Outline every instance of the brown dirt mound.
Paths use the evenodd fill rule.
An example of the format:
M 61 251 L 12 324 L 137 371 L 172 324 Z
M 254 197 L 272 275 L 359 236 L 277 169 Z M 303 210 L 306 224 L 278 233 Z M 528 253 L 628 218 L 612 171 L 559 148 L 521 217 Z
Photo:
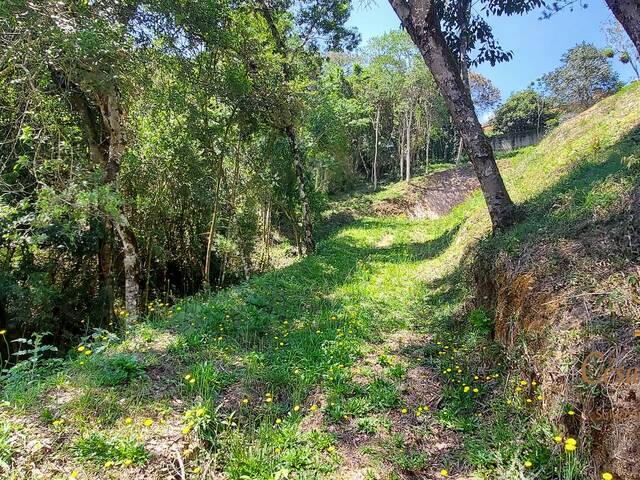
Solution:
M 375 213 L 379 215 L 405 215 L 410 218 L 425 219 L 435 219 L 447 214 L 456 206 L 468 198 L 480 185 L 471 167 L 467 166 L 434 173 L 417 182 L 410 183 L 407 187 L 405 196 L 399 198 L 389 199 L 381 202 L 374 207 Z

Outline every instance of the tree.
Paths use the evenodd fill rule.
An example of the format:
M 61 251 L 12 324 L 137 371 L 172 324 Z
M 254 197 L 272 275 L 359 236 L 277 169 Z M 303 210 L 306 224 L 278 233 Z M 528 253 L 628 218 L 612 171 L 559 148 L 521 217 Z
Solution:
M 557 114 L 552 109 L 548 101 L 540 94 L 532 89 L 528 89 L 523 91 L 513 93 L 496 111 L 493 121 L 494 126 L 497 133 L 508 134 L 533 130 L 537 132 L 543 131 L 546 127 L 556 119 Z
M 640 79 L 640 52 L 634 46 L 620 23 L 612 19 L 603 26 L 603 30 L 610 49 L 605 52 L 605 56 L 611 58 L 616 54 L 621 62 L 625 64 L 629 64 L 633 70 L 637 79 Z
M 472 100 L 475 107 L 478 112 L 483 113 L 490 111 L 500 102 L 501 97 L 500 90 L 487 78 L 476 72 L 471 71 L 469 74 L 470 88 Z
M 478 120 L 469 91 L 465 87 L 458 67 L 442 33 L 436 3 L 432 0 L 389 0 L 403 25 L 415 43 L 432 73 L 444 98 L 457 129 L 460 133 L 470 157 L 488 207 L 494 229 L 499 229 L 511 225 L 514 221 L 514 206 L 505 187 L 495 161 L 494 154 Z
M 561 66 L 549 73 L 543 76 L 543 81 L 550 94 L 558 104 L 568 111 L 581 111 L 593 105 L 602 97 L 612 93 L 618 88 L 619 84 L 617 75 L 602 52 L 592 44 L 581 43 L 567 51 L 561 58 Z

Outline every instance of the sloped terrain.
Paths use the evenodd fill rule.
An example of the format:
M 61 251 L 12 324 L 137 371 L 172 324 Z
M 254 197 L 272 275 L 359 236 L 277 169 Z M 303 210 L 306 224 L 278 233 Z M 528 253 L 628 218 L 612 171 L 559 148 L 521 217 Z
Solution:
M 373 207 L 388 198 L 391 189 L 336 204 L 332 218 L 344 218 L 320 244 L 317 254 L 218 294 L 193 297 L 173 306 L 157 302 L 144 321 L 121 333 L 95 332 L 59 363 L 40 359 L 14 370 L 3 383 L 0 438 L 0 467 L 10 479 L 49 478 L 159 479 L 163 478 L 294 479 L 327 478 L 360 479 L 562 479 L 599 478 L 606 471 L 621 479 L 633 479 L 638 470 L 636 427 L 624 419 L 595 426 L 589 415 L 591 405 L 615 411 L 637 398 L 637 387 L 580 385 L 579 368 L 585 351 L 592 347 L 614 352 L 631 366 L 638 352 L 637 342 L 628 338 L 637 324 L 637 199 L 639 168 L 640 87 L 635 84 L 563 125 L 539 145 L 505 161 L 505 182 L 521 208 L 522 221 L 513 229 L 490 238 L 485 204 L 478 192 L 436 220 L 371 215 Z

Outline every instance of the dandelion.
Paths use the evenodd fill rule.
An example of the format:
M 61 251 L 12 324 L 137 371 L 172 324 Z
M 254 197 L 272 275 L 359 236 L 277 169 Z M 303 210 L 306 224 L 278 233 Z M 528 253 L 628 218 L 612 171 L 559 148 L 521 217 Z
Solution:
M 443 477 L 448 477 L 448 471 L 446 469 L 442 469 L 440 472 L 440 475 Z
M 189 434 L 191 430 L 192 427 L 188 425 L 182 429 L 182 433 L 185 435 Z
M 133 423 L 133 419 L 131 417 L 127 417 L 126 419 L 125 417 L 124 423 L 127 425 L 129 425 Z
M 335 447 L 333 446 L 329 446 L 327 449 L 328 452 L 331 453 L 335 451 Z
M 567 452 L 572 452 L 576 450 L 576 445 L 572 444 L 565 444 L 565 447 L 564 447 Z
M 77 347 L 77 351 L 79 352 L 83 352 L 85 350 L 85 346 L 81 345 Z
M 148 418 L 144 420 L 143 425 L 146 427 L 151 427 L 153 424 L 153 420 L 149 418 Z
M 406 414 L 408 412 L 407 408 L 402 408 L 401 412 L 402 414 Z
M 604 472 L 602 475 L 602 480 L 613 480 L 613 478 L 614 478 L 612 474 L 608 472 Z
M 8 332 L 7 331 L 6 329 L 2 329 L 1 331 L 0 329 L 0 335 L 4 335 Z
M 189 383 L 191 384 L 195 384 L 196 379 L 195 378 L 191 378 L 190 380 L 189 378 Z
M 64 419 L 57 419 L 53 421 L 52 424 L 55 427 L 60 427 L 64 423 Z
M 528 460 L 524 462 L 524 466 L 527 468 L 531 468 L 533 465 L 534 464 L 530 461 Z
M 106 462 L 105 462 L 104 466 L 105 468 L 109 468 L 113 467 L 114 463 L 114 462 L 110 460 Z
M 312 412 L 317 410 L 318 406 L 317 408 L 317 405 L 313 404 L 315 405 L 313 405 L 310 407 L 310 411 L 312 411 Z
M 74 470 L 70 473 L 69 477 L 74 479 L 77 478 L 78 478 L 79 472 L 76 470 Z
M 558 435 L 557 435 L 553 437 L 553 439 L 557 444 L 558 442 L 558 444 L 562 442 L 562 437 Z
M 475 393 L 479 393 L 479 389 L 478 388 L 474 388 L 473 391 Z
M 92 354 L 92 351 L 89 349 L 88 349 L 84 351 L 84 355 L 88 356 Z
M 192 378 L 191 374 L 188 374 L 184 376 L 184 378 L 187 382 L 188 381 Z
M 123 461 L 123 465 L 126 467 L 130 466 L 133 462 L 131 459 L 126 459 Z
M 281 452 L 281 448 L 277 447 L 275 450 L 275 452 L 276 454 L 280 454 Z
M 248 398 L 244 398 L 242 401 L 242 403 L 246 405 L 247 404 L 249 403 L 249 399 Z
M 194 474 L 198 474 L 201 473 L 202 469 L 201 467 L 197 466 L 192 469 L 192 471 Z
M 528 382 L 525 380 L 521 380 L 520 383 L 520 385 L 524 386 L 528 385 Z
M 470 387 L 469 386 L 465 386 L 464 389 L 464 393 L 466 393 L 470 391 Z
M 300 410 L 300 406 L 299 405 L 295 405 L 293 408 L 294 413 L 295 412 L 298 412 Z
M 575 411 L 574 410 L 570 410 L 566 413 L 569 413 L 567 414 L 571 416 L 575 415 Z
M 278 426 L 279 425 L 283 422 L 282 421 L 279 417 L 278 420 L 277 418 L 275 422 Z

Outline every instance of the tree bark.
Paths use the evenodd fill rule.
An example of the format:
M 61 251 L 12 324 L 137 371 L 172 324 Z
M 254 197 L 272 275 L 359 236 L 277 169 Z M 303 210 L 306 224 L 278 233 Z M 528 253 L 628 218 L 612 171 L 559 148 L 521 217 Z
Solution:
M 427 121 L 426 137 L 425 161 L 426 165 L 425 166 L 425 174 L 428 174 L 429 166 L 429 152 L 431 136 L 430 134 L 431 126 L 431 121 L 430 116 Z
M 109 146 L 105 169 L 104 183 L 117 188 L 116 183 L 126 146 L 122 117 L 122 113 L 117 92 L 113 89 L 104 93 L 97 94 L 96 99 L 102 115 L 103 125 L 109 140 Z M 139 280 L 137 244 L 134 232 L 123 212 L 119 212 L 113 220 L 115 227 L 123 246 L 125 282 L 125 307 L 127 311 L 129 321 L 135 321 L 139 313 Z
M 313 235 L 313 229 L 311 217 L 310 206 L 306 192 L 306 182 L 304 173 L 302 153 L 298 144 L 296 133 L 293 125 L 287 125 L 286 131 L 293 157 L 298 186 L 298 192 L 301 204 L 303 229 L 304 229 L 303 237 L 303 241 L 305 248 L 305 252 L 307 255 L 315 252 L 315 243 Z
M 373 172 L 373 178 L 374 190 L 377 190 L 378 174 L 378 169 L 377 165 L 378 155 L 379 130 L 380 114 L 380 106 L 378 105 L 376 110 L 375 125 L 375 138 L 374 149 Z
M 410 182 L 411 172 L 411 132 L 413 112 L 414 111 L 410 110 L 407 117 L 406 134 L 406 147 L 405 156 L 406 160 L 405 173 L 406 177 L 405 178 L 406 182 Z
M 462 137 L 480 184 L 489 211 L 494 231 L 510 225 L 514 223 L 514 206 L 508 194 L 496 164 L 494 154 L 477 117 L 469 92 L 465 87 L 454 59 L 446 43 L 437 15 L 435 2 L 431 0 L 389 0 L 405 28 L 417 46 L 433 75 L 453 119 L 454 124 Z
M 607 4 L 616 18 L 623 27 L 631 39 L 640 54 L 640 2 L 637 0 L 606 0 Z

